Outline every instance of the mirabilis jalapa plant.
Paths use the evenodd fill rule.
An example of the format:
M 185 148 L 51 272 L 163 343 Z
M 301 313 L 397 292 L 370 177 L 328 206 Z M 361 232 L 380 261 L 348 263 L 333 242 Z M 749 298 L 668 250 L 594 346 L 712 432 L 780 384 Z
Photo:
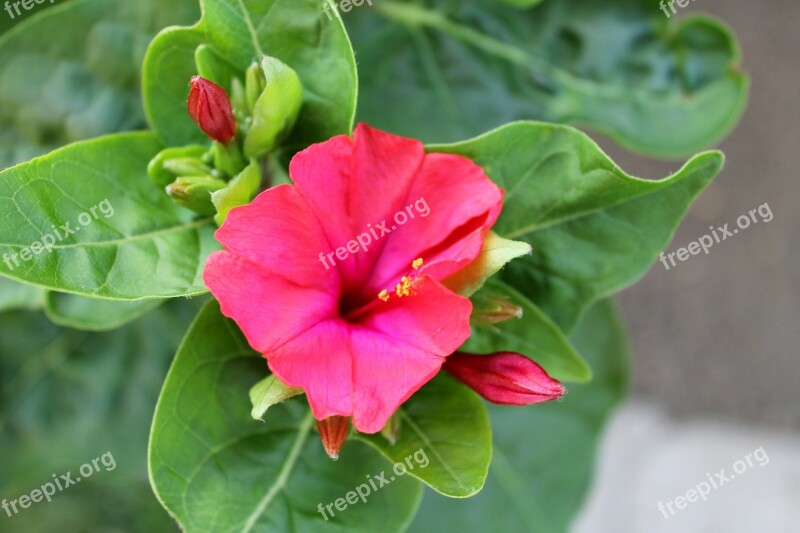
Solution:
M 340 18 L 329 20 L 315 0 L 203 0 L 203 17 L 196 26 L 166 28 L 150 43 L 143 67 L 143 101 L 152 132 L 121 133 L 79 142 L 1 172 L 5 198 L 20 192 L 34 200 L 24 214 L 16 204 L 4 203 L 8 219 L 20 222 L 0 252 L 14 251 L 105 199 L 117 213 L 17 268 L 0 265 L 2 275 L 49 290 L 48 301 L 69 300 L 74 306 L 49 305 L 48 314 L 61 323 L 80 324 L 87 307 L 93 319 L 117 325 L 143 315 L 167 299 L 211 293 L 179 349 L 163 387 L 151 429 L 149 456 L 150 481 L 161 504 L 187 531 L 402 531 L 416 513 L 424 484 L 443 495 L 461 499 L 485 492 L 466 506 L 495 506 L 508 490 L 525 490 L 528 476 L 544 484 L 531 491 L 558 495 L 563 510 L 543 519 L 555 531 L 565 528 L 585 489 L 589 466 L 574 476 L 543 475 L 554 454 L 587 464 L 602 421 L 618 396 L 625 364 L 613 361 L 624 353 L 612 307 L 603 299 L 642 276 L 668 243 L 691 202 L 718 173 L 724 161 L 720 152 L 701 152 L 664 181 L 645 181 L 625 174 L 584 133 L 565 125 L 521 120 L 455 144 L 429 144 L 354 121 L 358 81 L 352 46 Z M 445 23 L 417 4 L 388 2 L 380 11 L 387 20 L 437 29 L 485 50 L 510 52 Z M 548 100 L 562 94 L 578 109 L 586 83 L 567 88 L 581 73 L 555 69 Z M 456 503 L 430 494 L 417 519 L 418 527 L 443 527 L 436 510 Z M 660 150 L 610 121 L 604 130 L 595 113 L 590 123 L 631 145 L 656 153 Z M 396 463 L 404 470 L 353 503 L 347 495 Z M 708 20 L 699 31 L 686 22 L 681 31 L 727 34 Z M 373 71 L 360 71 L 368 87 L 383 87 Z M 698 98 L 723 89 L 695 82 Z M 366 92 L 369 116 L 379 118 L 373 93 Z M 394 123 L 400 105 L 386 104 L 387 123 Z M 414 468 L 409 459 L 421 450 L 428 462 Z M 510 409 L 490 405 L 524 406 L 559 399 L 550 405 Z M 502 15 L 526 6 L 486 8 Z M 718 138 L 718 127 L 696 144 L 706 144 Z M 685 152 L 689 146 L 665 146 L 661 152 Z M 574 435 L 555 436 L 562 427 L 576 427 Z M 659 103 L 666 114 L 676 102 L 667 98 Z M 541 458 L 536 448 L 550 445 L 554 452 Z M 353 24 L 357 44 L 368 32 Z M 490 465 L 501 480 L 487 483 Z M 738 99 L 726 111 L 735 116 L 741 106 Z M 515 468 L 529 473 L 510 483 Z M 413 204 L 427 208 L 414 218 Z M 358 246 L 365 233 L 371 246 Z

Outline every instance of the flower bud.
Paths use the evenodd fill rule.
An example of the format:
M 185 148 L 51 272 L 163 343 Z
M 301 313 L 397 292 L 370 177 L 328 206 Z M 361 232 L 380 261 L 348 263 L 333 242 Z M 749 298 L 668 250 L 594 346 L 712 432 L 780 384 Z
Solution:
M 244 153 L 246 158 L 257 159 L 271 152 L 282 138 L 292 129 L 299 113 L 303 98 L 303 89 L 297 73 L 290 67 L 273 57 L 264 57 L 257 67 L 249 69 L 245 88 L 248 102 L 252 101 L 256 91 L 261 89 L 253 105 L 253 120 L 244 142 Z
M 514 304 L 507 299 L 499 296 L 489 295 L 484 296 L 479 292 L 471 299 L 473 304 L 473 310 L 471 314 L 471 324 L 479 326 L 487 326 L 497 324 L 509 320 L 522 318 L 523 314 L 523 308 Z
M 527 405 L 554 400 L 564 395 L 565 389 L 559 382 L 550 377 L 542 367 L 527 357 L 513 352 L 500 352 L 488 355 L 475 355 L 457 352 L 445 359 L 444 369 L 490 402 L 506 405 Z
M 147 169 L 151 179 L 158 187 L 162 189 L 171 183 L 179 176 L 194 175 L 204 175 L 208 172 L 177 173 L 168 168 L 167 162 L 176 159 L 192 158 L 197 160 L 199 165 L 205 165 L 203 158 L 208 153 L 208 147 L 199 145 L 189 145 L 191 146 L 166 148 L 157 154 L 150 162 Z
M 167 160 L 163 162 L 163 168 L 177 176 L 210 176 L 214 174 L 214 170 L 207 166 L 200 158 L 184 157 L 180 157 Z
M 321 421 L 317 421 L 317 426 L 324 449 L 331 459 L 337 460 L 339 456 L 339 451 L 346 440 L 348 436 L 350 428 L 350 418 L 341 416 L 333 416 Z
M 193 120 L 198 124 L 204 133 L 212 139 L 227 145 L 236 136 L 236 121 L 233 115 L 229 98 L 225 90 L 212 82 L 199 76 L 194 76 L 191 80 L 191 89 L 188 101 L 188 111 Z
M 249 112 L 252 113 L 256 106 L 257 101 L 265 89 L 267 81 L 264 70 L 259 62 L 253 62 L 247 70 L 245 77 L 245 99 Z
M 212 193 L 223 188 L 228 184 L 225 181 L 207 176 L 200 176 L 196 177 L 182 177 L 177 179 L 171 184 L 166 187 L 167 194 L 179 205 L 203 215 L 213 215 L 216 211 L 211 198 Z

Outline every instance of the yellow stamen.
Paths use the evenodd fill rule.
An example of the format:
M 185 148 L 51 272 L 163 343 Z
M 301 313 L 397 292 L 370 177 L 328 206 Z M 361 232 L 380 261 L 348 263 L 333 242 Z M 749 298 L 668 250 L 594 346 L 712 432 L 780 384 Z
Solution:
M 378 296 L 379 299 L 385 302 L 389 300 L 389 294 L 387 290 L 385 289 L 381 291 Z
M 412 279 L 404 275 L 401 279 L 401 283 L 397 284 L 395 291 L 398 297 L 408 296 L 412 295 L 412 291 L 413 285 Z
M 414 270 L 418 270 L 423 264 L 423 260 L 422 258 L 418 258 L 412 262 L 412 267 Z

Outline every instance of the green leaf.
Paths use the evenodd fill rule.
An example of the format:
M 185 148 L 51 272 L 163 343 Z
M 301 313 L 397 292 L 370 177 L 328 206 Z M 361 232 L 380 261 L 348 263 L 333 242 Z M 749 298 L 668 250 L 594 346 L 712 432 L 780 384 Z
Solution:
M 661 181 L 641 180 L 624 173 L 585 135 L 570 127 L 528 122 L 506 125 L 475 139 L 451 145 L 430 146 L 429 150 L 463 155 L 481 165 L 492 179 L 506 190 L 504 209 L 494 230 L 507 238 L 529 242 L 534 253 L 510 263 L 500 274 L 503 279 L 541 308 L 565 331 L 571 330 L 582 312 L 588 305 L 631 284 L 643 276 L 672 238 L 675 230 L 694 199 L 721 170 L 724 158 L 720 152 L 708 152 L 697 155 L 675 174 Z
M 199 12 L 197 0 L 138 0 L 132 3 L 115 0 L 77 0 L 62 4 L 59 0 L 59 4 L 45 10 L 36 5 L 37 13 L 14 27 L 0 39 L 0 168 L 32 158 L 71 142 L 114 132 L 139 128 L 145 124 L 139 93 L 140 67 L 147 45 L 154 34 L 166 25 L 188 23 L 197 18 Z
M 146 457 L 147 435 L 159 390 L 180 339 L 197 307 L 195 301 L 173 300 L 142 319 L 112 333 L 92 333 L 63 329 L 52 324 L 40 313 L 5 313 L 0 321 L 0 447 L 4 456 L 0 466 L 0 492 L 10 500 L 31 491 L 52 479 L 53 474 L 72 472 L 73 481 L 78 475 L 80 466 L 110 451 L 116 465 L 112 470 L 101 462 L 99 471 L 54 496 L 51 502 L 42 502 L 9 518 L 3 511 L 3 531 L 124 531 L 132 533 L 175 531 L 174 523 L 158 504 L 148 485 Z
M 516 407 L 490 406 L 494 446 L 492 463 L 485 488 L 480 494 L 468 501 L 450 500 L 428 491 L 423 500 L 423 505 L 409 532 L 461 533 L 465 531 L 501 531 L 511 533 L 566 533 L 590 486 L 596 452 L 601 434 L 611 412 L 624 395 L 627 381 L 627 351 L 624 334 L 611 302 L 604 301 L 589 309 L 571 339 L 595 370 L 595 378 L 586 385 L 573 385 L 563 400 L 524 408 Z
M 208 144 L 208 139 L 190 117 L 187 110 L 187 104 L 190 87 L 189 82 L 192 76 L 198 74 L 198 68 L 195 63 L 195 52 L 203 44 L 204 34 L 201 28 L 197 26 L 191 28 L 175 27 L 166 28 L 155 37 L 148 48 L 145 56 L 142 74 L 142 93 L 145 111 L 150 125 L 167 146 L 182 146 L 192 144 Z M 208 50 L 205 45 L 201 50 Z M 207 52 L 200 52 L 202 57 Z
M 339 134 L 350 133 L 355 112 L 357 77 L 352 47 L 340 19 L 328 20 L 318 0 L 266 0 L 261 2 L 238 0 L 202 0 L 203 19 L 191 28 L 168 28 L 155 38 L 149 48 L 145 59 L 143 89 L 146 111 L 150 124 L 167 145 L 183 145 L 203 141 L 202 134 L 186 112 L 190 76 L 197 73 L 195 51 L 201 43 L 205 48 L 201 55 L 201 64 L 210 75 L 219 72 L 224 79 L 211 79 L 230 91 L 229 78 L 233 70 L 243 82 L 245 70 L 262 53 L 279 59 L 297 72 L 303 85 L 304 98 L 297 124 L 286 144 L 303 147 Z M 210 61 L 209 51 L 219 61 Z M 220 68 L 220 62 L 231 67 Z
M 151 311 L 162 304 L 165 300 L 144 300 L 128 302 L 92 299 L 70 294 L 48 291 L 45 298 L 44 311 L 48 318 L 55 324 L 76 329 L 91 331 L 105 331 L 115 329 L 130 322 Z
M 0 262 L 0 274 L 56 291 L 112 300 L 131 300 L 185 296 L 204 293 L 202 270 L 207 254 L 219 246 L 213 238 L 211 219 L 191 220 L 190 213 L 175 206 L 148 178 L 146 167 L 162 147 L 152 134 L 145 133 L 125 133 L 74 144 L 0 173 L 0 257 L 12 259 Z
M 272 374 L 252 387 L 249 394 L 251 402 L 253 406 L 251 413 L 252 418 L 256 420 L 263 420 L 265 414 L 269 408 L 290 398 L 305 393 L 302 389 L 287 386 Z
M 19 309 L 32 310 L 40 308 L 44 302 L 45 291 L 40 288 L 30 285 L 20 283 L 4 278 L 0 277 L 0 313 L 6 311 Z
M 419 479 L 441 494 L 457 498 L 466 498 L 477 494 L 484 485 L 492 453 L 491 442 L 491 428 L 484 403 L 474 392 L 447 375 L 440 375 L 412 396 L 399 410 L 398 420 L 399 426 L 398 436 L 394 444 L 389 443 L 383 435 L 358 435 L 395 463 L 403 463 L 404 459 L 418 453 L 430 462 L 423 467 L 418 463 L 415 468 L 408 470 L 408 474 Z
M 503 351 L 512 351 L 527 356 L 545 368 L 550 375 L 561 381 L 585 383 L 592 378 L 592 371 L 575 349 L 561 330 L 536 306 L 526 297 L 498 279 L 494 278 L 488 281 L 484 289 L 485 293 L 506 298 L 524 310 L 520 319 L 512 319 L 493 325 L 473 328 L 473 334 L 460 350 L 471 353 L 488 354 Z
M 400 478 L 370 494 L 366 503 L 352 504 L 327 521 L 318 510 L 364 484 L 367 477 L 382 474 L 387 465 L 378 453 L 356 440 L 346 443 L 337 463 L 327 457 L 318 438 L 312 431 L 313 421 L 306 403 L 299 399 L 290 400 L 271 408 L 265 422 L 254 421 L 250 416 L 251 405 L 245 392 L 268 372 L 263 357 L 251 350 L 233 322 L 222 317 L 217 302 L 212 301 L 201 311 L 179 350 L 161 393 L 152 428 L 149 457 L 151 481 L 161 502 L 187 532 L 301 531 L 306 532 L 329 531 L 332 526 L 345 531 L 401 531 L 405 529 L 418 503 L 422 486 L 409 477 Z
M 359 118 L 377 127 L 428 141 L 455 141 L 514 120 L 529 119 L 587 125 L 631 149 L 658 156 L 683 156 L 717 142 L 730 131 L 743 112 L 749 81 L 739 68 L 740 52 L 730 29 L 706 16 L 667 20 L 656 3 L 639 0 L 553 0 L 524 11 L 492 0 L 465 0 L 457 3 L 441 0 L 414 2 L 383 0 L 370 9 L 359 10 L 346 19 L 364 77 L 360 87 Z

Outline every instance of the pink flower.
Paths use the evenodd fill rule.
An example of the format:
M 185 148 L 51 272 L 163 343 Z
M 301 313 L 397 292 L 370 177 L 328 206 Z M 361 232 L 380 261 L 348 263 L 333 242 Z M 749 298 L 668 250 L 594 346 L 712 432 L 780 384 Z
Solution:
M 193 76 L 190 83 L 191 88 L 188 100 L 188 111 L 193 120 L 197 123 L 205 134 L 212 139 L 227 145 L 236 136 L 236 122 L 232 112 L 230 100 L 225 90 L 212 82 L 199 76 Z
M 205 283 L 220 302 L 222 312 L 237 323 L 253 348 L 266 356 L 270 370 L 285 384 L 304 389 L 316 420 L 337 416 L 351 417 L 355 428 L 364 433 L 378 433 L 399 406 L 439 371 L 445 359 L 470 336 L 471 301 L 445 287 L 440 281 L 466 266 L 479 255 L 484 236 L 500 215 L 503 192 L 471 161 L 460 156 L 426 152 L 421 142 L 384 133 L 361 124 L 351 137 L 341 135 L 297 153 L 289 169 L 295 185 L 280 185 L 263 192 L 249 205 L 233 209 L 215 236 L 227 250 L 211 254 L 204 273 Z M 360 247 L 357 238 L 368 233 L 377 237 L 366 247 Z M 425 216 L 418 207 L 421 199 L 428 208 Z
M 463 353 L 456 353 L 447 358 L 444 369 L 489 401 L 500 404 L 521 406 L 544 402 L 556 399 L 564 395 L 565 389 L 559 382 L 549 376 L 543 368 L 527 357 L 511 352 L 500 352 L 490 355 L 475 355 Z

